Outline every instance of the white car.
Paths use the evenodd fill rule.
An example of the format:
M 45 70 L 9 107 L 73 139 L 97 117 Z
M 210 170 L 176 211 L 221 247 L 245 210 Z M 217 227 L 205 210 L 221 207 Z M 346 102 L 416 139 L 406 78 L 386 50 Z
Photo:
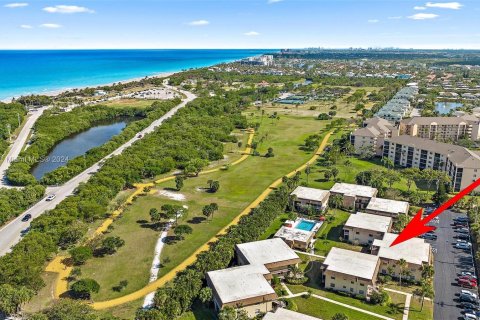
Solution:
M 476 320 L 478 319 L 476 315 L 470 313 L 466 313 L 463 318 L 465 320 Z
M 52 195 L 47 196 L 46 201 L 51 201 L 56 198 L 55 194 L 50 194 Z

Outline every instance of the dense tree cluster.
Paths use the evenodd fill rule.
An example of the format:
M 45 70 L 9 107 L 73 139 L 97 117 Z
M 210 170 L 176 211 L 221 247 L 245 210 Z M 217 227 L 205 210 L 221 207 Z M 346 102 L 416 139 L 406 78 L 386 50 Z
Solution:
M 284 184 L 272 194 L 257 207 L 252 210 L 250 214 L 241 218 L 239 224 L 230 228 L 228 233 L 212 244 L 209 250 L 199 254 L 195 263 L 191 265 L 188 269 L 177 274 L 177 277 L 168 285 L 158 290 L 154 298 L 155 309 L 148 311 L 142 310 L 138 312 L 137 319 L 143 320 L 150 319 L 174 319 L 183 313 L 189 310 L 192 304 L 199 296 L 205 281 L 204 277 L 206 272 L 225 268 L 230 264 L 234 256 L 234 245 L 237 243 L 243 243 L 257 240 L 270 225 L 273 220 L 282 212 L 285 210 L 289 200 L 289 193 L 298 185 L 299 179 L 299 174 L 290 179 L 285 177 Z
M 38 185 L 33 186 L 28 186 L 20 190 L 14 189 L 0 188 L 0 226 L 1 226 L 11 219 L 17 216 L 25 210 L 30 206 L 35 203 L 44 196 L 45 190 L 44 186 Z
M 65 166 L 59 168 L 48 174 L 42 179 L 42 183 L 49 184 L 57 184 L 65 182 L 91 165 L 132 137 L 140 130 L 146 127 L 155 119 L 162 115 L 174 106 L 179 101 L 155 102 L 150 108 L 142 109 L 128 107 L 122 108 L 109 108 L 101 105 L 77 108 L 70 112 L 57 114 L 55 110 L 50 110 L 40 117 L 35 126 L 35 135 L 31 144 L 8 169 L 7 176 L 10 182 L 15 185 L 26 185 L 38 183 L 30 172 L 33 166 L 37 164 L 59 142 L 69 136 L 89 128 L 97 122 L 123 117 L 140 117 L 144 119 L 130 123 L 121 133 L 102 146 L 89 150 L 85 155 L 73 159 Z
M 22 104 L 16 103 L 10 103 L 8 104 L 0 102 L 0 156 L 4 153 L 8 147 L 9 133 L 12 133 L 19 125 L 19 121 L 22 122 L 26 114 L 26 110 Z
M 146 136 L 119 155 L 106 160 L 102 168 L 85 183 L 79 186 L 75 194 L 62 201 L 57 207 L 31 222 L 31 231 L 13 248 L 12 252 L 0 258 L 0 284 L 9 284 L 15 287 L 23 286 L 36 291 L 45 284 L 40 276 L 46 260 L 60 247 L 70 249 L 85 235 L 88 223 L 104 217 L 109 203 L 118 192 L 146 178 L 170 171 L 175 168 L 182 168 L 193 159 L 218 160 L 223 158 L 223 142 L 231 140 L 230 135 L 234 128 L 245 128 L 248 121 L 241 115 L 242 105 L 242 97 L 233 92 L 225 98 L 216 97 L 200 98 L 192 102 L 167 121 L 154 132 Z

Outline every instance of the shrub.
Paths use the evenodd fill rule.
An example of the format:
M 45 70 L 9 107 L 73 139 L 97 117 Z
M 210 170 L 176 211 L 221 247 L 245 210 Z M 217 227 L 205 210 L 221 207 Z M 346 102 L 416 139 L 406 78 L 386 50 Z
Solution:
M 73 297 L 80 299 L 90 299 L 92 293 L 96 293 L 100 290 L 100 286 L 95 280 L 91 279 L 83 279 L 74 283 L 71 287 L 71 292 Z

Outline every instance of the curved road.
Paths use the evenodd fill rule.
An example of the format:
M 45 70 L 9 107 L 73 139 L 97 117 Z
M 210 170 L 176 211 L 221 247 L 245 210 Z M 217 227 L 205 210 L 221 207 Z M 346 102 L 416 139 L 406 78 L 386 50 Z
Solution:
M 179 90 L 166 84 L 165 87 L 178 91 L 187 96 L 180 104 L 173 108 L 160 118 L 151 123 L 148 127 L 141 131 L 133 138 L 102 159 L 73 178 L 60 187 L 51 188 L 50 190 L 54 192 L 57 197 L 53 200 L 48 202 L 43 199 L 5 226 L 0 229 L 0 256 L 4 255 L 10 251 L 12 247 L 20 241 L 22 231 L 29 227 L 30 223 L 20 221 L 25 214 L 31 214 L 33 219 L 38 217 L 48 210 L 52 209 L 67 197 L 73 193 L 80 183 L 85 182 L 90 178 L 92 174 L 98 171 L 105 159 L 121 154 L 124 150 L 140 139 L 139 134 L 142 138 L 147 134 L 151 133 L 166 120 L 173 116 L 178 111 L 197 97 L 190 92 Z

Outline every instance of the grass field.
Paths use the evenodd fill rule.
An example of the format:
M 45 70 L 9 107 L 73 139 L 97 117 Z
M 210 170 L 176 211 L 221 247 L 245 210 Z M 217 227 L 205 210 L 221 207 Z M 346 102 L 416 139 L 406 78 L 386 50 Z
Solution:
M 421 309 L 421 299 L 417 297 L 413 297 L 411 301 L 409 313 L 409 320 L 428 320 L 433 319 L 433 305 L 432 301 L 429 301 L 425 300 L 424 303 L 423 309 Z
M 343 226 L 348 219 L 350 213 L 340 210 L 331 209 L 329 213 L 334 219 L 330 222 L 324 222 L 324 223 L 317 234 L 317 239 L 315 243 L 315 253 L 319 255 L 326 256 L 332 247 L 337 247 L 345 249 L 357 251 L 361 251 L 362 247 L 360 246 L 356 246 L 340 241 L 340 237 L 342 236 L 343 232 Z
M 265 121 L 258 132 L 255 140 L 264 137 L 257 150 L 263 155 L 270 146 L 274 149 L 275 157 L 271 158 L 259 157 L 250 157 L 239 165 L 230 167 L 229 170 L 216 172 L 187 179 L 184 186 L 180 192 L 173 191 L 174 182 L 170 181 L 156 187 L 158 192 L 166 191 L 183 195 L 186 199 L 181 202 L 170 199 L 158 193 L 138 198 L 115 223 L 111 235 L 120 236 L 127 243 L 114 255 L 90 260 L 82 269 L 82 278 L 92 278 L 99 282 L 101 289 L 98 294 L 93 295 L 93 300 L 100 301 L 124 295 L 142 287 L 147 283 L 154 249 L 159 233 L 151 228 L 149 213 L 150 208 L 159 208 L 165 203 L 188 205 L 188 214 L 180 219 L 179 223 L 189 225 L 195 230 L 182 241 L 174 241 L 166 245 L 162 253 L 160 276 L 166 273 L 190 255 L 201 245 L 206 242 L 237 215 L 273 181 L 304 163 L 311 157 L 312 153 L 300 151 L 299 147 L 308 135 L 319 131 L 319 122 L 313 119 L 290 117 L 284 117 L 278 121 L 270 122 Z M 211 219 L 206 220 L 202 213 L 203 206 L 213 202 L 217 203 L 220 209 Z M 209 180 L 219 180 L 221 189 L 213 195 L 205 191 Z M 128 280 L 128 286 L 121 292 L 116 292 L 111 289 L 122 280 Z

